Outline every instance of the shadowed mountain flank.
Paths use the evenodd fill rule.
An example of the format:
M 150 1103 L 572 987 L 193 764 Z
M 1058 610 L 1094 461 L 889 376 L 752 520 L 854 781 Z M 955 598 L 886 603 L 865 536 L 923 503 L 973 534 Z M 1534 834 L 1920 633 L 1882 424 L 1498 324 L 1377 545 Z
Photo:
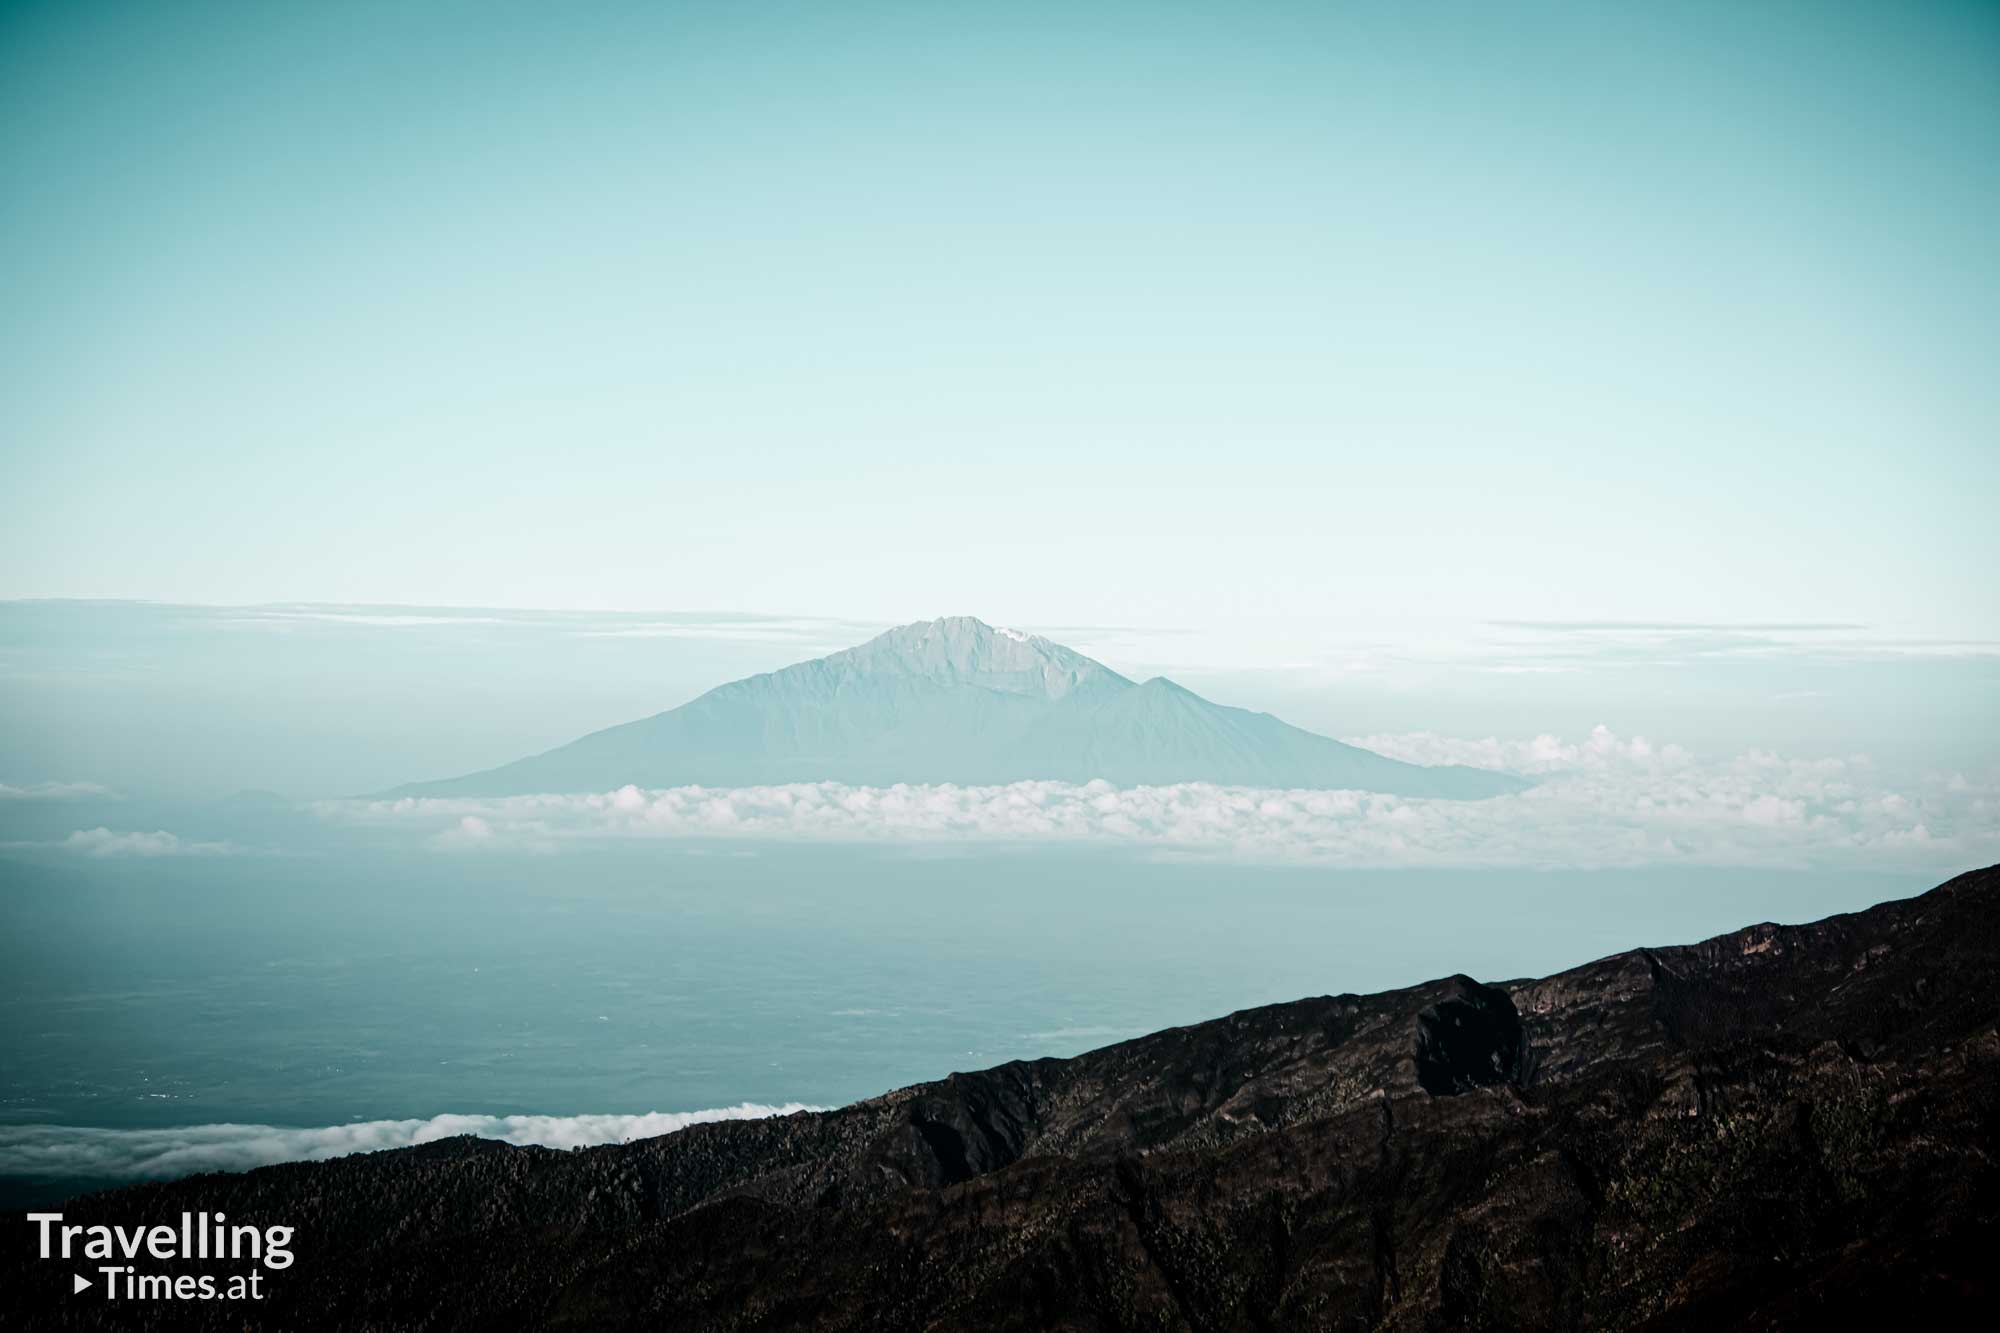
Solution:
M 1460 993 L 1447 996 L 1418 1014 L 1415 1055 L 1419 1085 L 1434 1095 L 1447 1095 L 1520 1080 L 1526 1073 L 1526 1046 L 1519 1016 L 1509 995 L 1500 988 L 1484 986 L 1465 976 L 1453 977 Z
M 1137 683 L 1049 639 L 990 626 L 968 616 L 902 626 L 854 648 L 719 687 L 678 708 L 600 731 L 553 750 L 480 773 L 400 788 L 394 796 L 490 796 L 611 790 L 621 786 L 755 786 L 797 782 L 998 784 L 1037 779 L 1136 786 L 1199 781 L 1241 786 L 1364 790 L 1414 797 L 1483 798 L 1525 788 L 1522 778 L 1460 766 L 1428 767 L 1404 763 L 1291 726 L 1269 715 L 1214 704 L 1162 677 Z
M 1989 868 L 1908 900 L 1800 926 L 1756 925 L 1694 945 L 1623 952 L 1543 979 L 1490 984 L 1459 976 L 1376 995 L 1338 994 L 1256 1009 L 1058 1060 L 1019 1061 L 911 1087 L 831 1112 L 702 1125 L 656 1139 L 566 1153 L 474 1140 L 127 1189 L 70 1203 L 67 1222 L 175 1223 L 184 1210 L 296 1226 L 297 1266 L 273 1277 L 260 1321 L 346 1328 L 979 1329 L 1749 1329 L 1830 1326 L 1958 1326 L 1992 1298 L 1991 1244 L 2000 1236 L 2000 1034 L 2000 874 Z M 25 1244 L 0 1257 L 9 1326 L 240 1327 L 246 1311 L 214 1304 L 73 1302 L 62 1266 L 33 1261 Z

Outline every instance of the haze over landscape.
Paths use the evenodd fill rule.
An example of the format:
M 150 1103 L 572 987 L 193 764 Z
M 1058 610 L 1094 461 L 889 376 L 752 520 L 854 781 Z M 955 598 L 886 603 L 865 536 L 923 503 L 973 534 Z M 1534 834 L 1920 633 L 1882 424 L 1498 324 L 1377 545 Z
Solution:
M 0 812 L 9 1073 L 0 1115 L 0 1186 L 11 1199 L 43 1199 L 101 1182 L 427 1141 L 459 1131 L 567 1146 L 798 1105 L 834 1105 L 962 1063 L 1074 1051 L 1251 1002 L 1422 975 L 1440 954 L 1487 975 L 1528 975 L 1646 938 L 1691 938 L 1753 915 L 1798 919 L 1920 889 L 1944 867 L 2000 856 L 1991 768 L 1693 748 L 1598 727 L 1504 737 L 1413 730 L 1333 739 L 1103 663 L 1050 639 L 960 616 L 890 628 L 658 613 L 630 618 L 361 608 L 244 608 L 13 602 L 0 610 L 14 672 Z M 436 773 L 454 753 L 521 754 L 539 733 L 553 751 L 385 796 L 364 796 L 332 773 Z M 639 713 L 674 673 L 711 675 L 688 702 L 563 743 L 559 718 Z M 1567 673 L 1585 708 L 1614 707 L 1629 666 L 1614 659 Z M 591 677 L 616 682 L 611 696 L 510 717 L 550 667 L 554 699 Z M 818 634 L 862 643 L 730 682 L 713 678 L 799 653 Z M 469 690 L 459 731 L 392 711 L 410 694 L 449 709 Z M 1978 656 L 1943 656 L 1908 667 L 1944 682 L 1985 669 Z M 1360 715 L 1377 721 L 1408 705 L 1350 683 Z M 1237 699 L 1270 691 L 1271 675 L 1209 674 Z M 261 718 L 250 701 L 266 693 L 315 706 Z M 252 771 L 291 794 L 224 787 Z M 1713 689 L 1743 662 L 1702 665 Z M 1143 640 L 1093 629 L 1114 650 Z
M 1019 1281 L 1162 1254 L 1136 1291 L 1205 1246 L 1266 1255 L 1269 1277 L 1222 1290 L 1191 1260 L 1175 1289 L 1253 1323 L 1323 1276 L 1370 1327 L 1453 1327 L 1520 1285 L 1522 1309 L 1558 1310 L 1652 1235 L 1628 1323 L 1657 1314 L 1676 1280 L 1810 1268 L 1837 1309 L 1840 1246 L 1880 1222 L 1872 1200 L 1971 1227 L 1990 1169 L 1957 1130 L 1990 1118 L 1991 875 L 1895 905 L 2000 856 L 2000 378 L 2000 7 L 1964 0 L 1764 5 L 910 4 L 894 0 L 479 5 L 93 1 L 0 5 L 0 1055 L 0 1206 L 68 1200 L 81 1190 L 421 1146 L 425 1152 L 188 1183 L 149 1198 L 339 1199 L 322 1217 L 399 1292 L 431 1288 L 368 1247 L 412 1217 L 445 1217 L 511 1277 L 470 1291 L 466 1310 L 548 1279 L 488 1206 L 546 1208 L 579 1272 L 641 1231 L 794 1262 L 801 1288 L 915 1260 L 848 1241 L 948 1231 L 1018 1184 L 1039 1208 L 1072 1187 L 1105 1236 Z M 1972 1273 L 1979 1247 L 1867 1250 L 1889 1271 Z M 1334 1231 L 1265 1204 L 1296 1188 Z

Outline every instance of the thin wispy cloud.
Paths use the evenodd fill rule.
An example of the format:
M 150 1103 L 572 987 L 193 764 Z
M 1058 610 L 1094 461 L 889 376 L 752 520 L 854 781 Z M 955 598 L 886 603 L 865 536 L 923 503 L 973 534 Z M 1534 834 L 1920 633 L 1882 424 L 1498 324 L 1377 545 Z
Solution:
M 272 622 L 280 624 L 296 621 L 309 621 L 383 628 L 414 628 L 452 626 L 498 625 L 510 623 L 506 618 L 494 616 L 460 615 L 431 615 L 411 613 L 368 613 L 285 611 L 272 611 L 239 618 L 253 622 Z
M 1891 663 L 1964 662 L 2000 657 L 2000 642 L 1976 638 L 1893 634 L 1859 621 L 1505 620 L 1387 624 L 1302 622 L 1275 627 L 1252 623 L 1219 632 L 1180 634 L 1138 630 L 1077 640 L 1076 646 L 1129 673 L 1181 675 L 1223 672 L 1316 681 L 1375 682 L 1392 686 L 1460 674 L 1469 677 L 1600 674 L 1610 676 L 1637 670 L 1698 668 L 1727 671 L 1753 662 L 1796 667 Z
M 1536 630 L 1562 633 L 1671 632 L 1801 632 L 1865 631 L 1870 626 L 1856 622 L 1800 622 L 1766 621 L 1732 622 L 1618 620 L 1512 620 L 1503 619 L 1486 622 L 1497 627 Z
M 576 637 L 612 639 L 685 639 L 789 643 L 806 646 L 824 643 L 844 643 L 856 633 L 871 633 L 882 626 L 859 627 L 852 623 L 801 620 L 748 623 L 738 621 L 710 622 L 650 621 L 634 624 L 612 623 L 564 631 Z
M 1766 660 L 1875 661 L 1915 658 L 1967 658 L 2000 656 L 2000 641 L 1967 638 L 1898 636 L 1880 633 L 1862 623 L 1818 622 L 1525 621 L 1487 621 L 1488 627 L 1506 632 L 1479 641 L 1480 651 L 1501 658 L 1518 657 L 1609 667 L 1757 659 Z
M 0 801 L 50 801 L 84 799 L 112 799 L 119 795 L 114 789 L 94 782 L 83 781 L 69 782 L 45 781 L 18 785 L 0 783 Z
M 197 856 L 230 855 L 242 850 L 234 844 L 224 841 L 190 841 L 164 830 L 146 831 L 116 831 L 100 825 L 96 828 L 75 830 L 58 845 L 64 849 L 94 858 Z
M 196 612 L 207 610 L 226 623 L 283 630 L 305 625 L 375 629 L 493 628 L 551 632 L 563 636 L 587 638 L 677 638 L 750 642 L 845 643 L 858 634 L 873 633 L 886 626 L 873 622 L 839 618 L 748 613 L 684 612 L 598 612 L 554 610 L 311 604 L 236 608 L 187 608 Z

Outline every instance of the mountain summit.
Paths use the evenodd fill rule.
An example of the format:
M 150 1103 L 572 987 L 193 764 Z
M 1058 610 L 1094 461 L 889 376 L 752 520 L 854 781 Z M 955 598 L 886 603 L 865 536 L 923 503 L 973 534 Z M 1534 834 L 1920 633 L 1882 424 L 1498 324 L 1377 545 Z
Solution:
M 1061 644 L 961 616 L 905 625 L 835 654 L 721 686 L 678 708 L 588 735 L 559 748 L 484 772 L 401 788 L 395 795 L 490 796 L 610 790 L 622 786 L 751 786 L 797 782 L 1002 784 L 1031 778 L 1083 782 L 1101 778 L 1125 787 L 1199 781 L 1255 787 L 1355 789 L 1409 796 L 1475 799 L 1518 790 L 1528 784 L 1510 775 L 1463 767 L 1426 767 L 1400 762 L 1286 724 L 1267 714 L 1217 705 L 1161 677 L 1139 684 Z
M 1052 701 L 1090 689 L 1128 687 L 1133 683 L 1097 662 L 1041 636 L 990 626 L 974 617 L 954 616 L 902 626 L 888 631 L 867 642 L 821 659 L 834 670 L 861 673 L 893 673 L 926 679 L 943 686 L 968 685 Z

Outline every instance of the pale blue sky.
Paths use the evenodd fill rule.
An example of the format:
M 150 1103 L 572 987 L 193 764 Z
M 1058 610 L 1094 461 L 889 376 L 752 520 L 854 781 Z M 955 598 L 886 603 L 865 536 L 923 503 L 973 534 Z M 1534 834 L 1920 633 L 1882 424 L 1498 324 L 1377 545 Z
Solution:
M 1878 633 L 2000 639 L 1994 511 L 2000 454 L 2000 6 L 1989 4 L 413 4 L 65 3 L 0 7 L 0 595 L 782 611 L 893 622 L 958 610 L 1035 626 L 1340 623 L 1389 617 L 1856 622 Z

